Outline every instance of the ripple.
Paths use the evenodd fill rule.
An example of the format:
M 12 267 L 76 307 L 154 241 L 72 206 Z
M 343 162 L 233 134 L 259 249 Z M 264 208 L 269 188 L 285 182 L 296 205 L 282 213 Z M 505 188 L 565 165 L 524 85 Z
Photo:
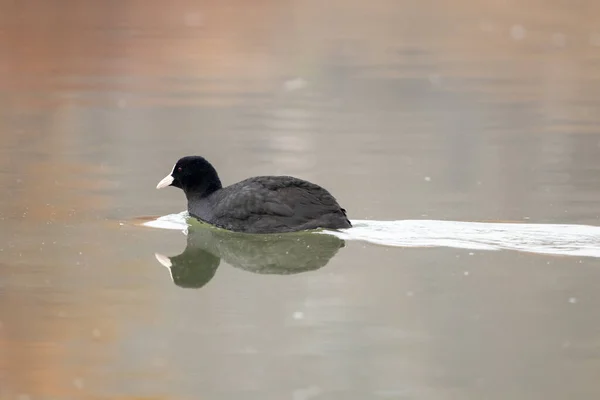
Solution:
M 509 250 L 552 255 L 600 257 L 600 227 L 585 225 L 563 224 L 499 223 L 433 220 L 402 220 L 388 221 L 366 220 L 352 220 L 353 227 L 346 230 L 334 231 L 326 230 L 315 232 L 319 234 L 329 234 L 348 241 L 361 241 L 379 245 L 394 247 L 445 247 L 488 251 Z M 162 229 L 179 230 L 187 234 L 189 214 L 185 211 L 180 213 L 167 215 L 142 223 L 143 226 Z

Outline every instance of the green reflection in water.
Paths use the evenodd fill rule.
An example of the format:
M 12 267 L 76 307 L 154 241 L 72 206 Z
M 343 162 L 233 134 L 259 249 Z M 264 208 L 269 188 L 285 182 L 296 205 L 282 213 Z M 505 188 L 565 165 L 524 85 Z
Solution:
M 232 232 L 212 227 L 205 224 L 194 224 L 188 229 L 186 249 L 180 255 L 169 257 L 159 254 L 155 254 L 160 263 L 169 268 L 173 282 L 183 288 L 201 288 L 213 278 L 222 258 L 227 263 L 237 268 L 260 274 L 273 274 L 284 275 L 295 274 L 314 270 L 324 267 L 345 244 L 343 240 L 333 236 L 306 232 L 300 232 L 280 234 L 265 234 L 257 235 Z

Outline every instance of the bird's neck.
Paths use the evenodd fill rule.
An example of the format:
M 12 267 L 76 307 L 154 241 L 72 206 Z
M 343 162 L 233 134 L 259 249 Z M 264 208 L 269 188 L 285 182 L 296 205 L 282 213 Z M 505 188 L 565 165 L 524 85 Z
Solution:
M 184 188 L 185 195 L 188 200 L 189 201 L 193 199 L 202 199 L 207 197 L 219 190 L 223 188 L 220 179 L 216 175 L 208 179 L 203 179 L 202 182 L 196 184 L 192 186 Z

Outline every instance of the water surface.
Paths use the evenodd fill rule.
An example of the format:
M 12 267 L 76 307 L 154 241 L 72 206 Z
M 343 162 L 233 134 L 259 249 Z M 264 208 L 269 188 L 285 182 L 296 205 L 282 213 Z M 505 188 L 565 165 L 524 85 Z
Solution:
M 226 2 L 52 1 L 4 3 L 0 13 L 0 207 L 0 389 L 1 399 L 198 399 L 534 399 L 595 398 L 600 396 L 599 295 L 600 270 L 596 252 L 600 210 L 600 68 L 600 6 L 595 2 L 472 2 L 346 1 Z M 291 174 L 323 185 L 333 193 L 355 221 L 372 225 L 352 237 L 325 235 L 262 241 L 222 236 L 208 229 L 185 235 L 179 230 L 153 229 L 140 224 L 185 209 L 183 194 L 175 189 L 156 191 L 155 186 L 181 155 L 202 154 L 214 163 L 225 184 L 261 174 Z M 374 225 L 387 242 L 373 240 Z M 559 248 L 558 255 L 538 250 Z

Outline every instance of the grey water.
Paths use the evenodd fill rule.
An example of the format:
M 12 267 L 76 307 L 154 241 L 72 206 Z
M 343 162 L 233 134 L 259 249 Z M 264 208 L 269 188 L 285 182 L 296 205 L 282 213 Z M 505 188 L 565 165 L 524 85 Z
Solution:
M 600 5 L 593 1 L 473 2 L 346 1 L 306 2 L 81 1 L 0 3 L 0 350 L 0 399 L 9 399 L 427 399 L 536 399 L 597 398 L 600 394 L 599 291 L 600 139 Z M 181 155 L 202 154 L 214 164 L 225 184 L 255 175 L 286 173 L 316 182 L 331 191 L 356 223 L 348 232 L 247 237 L 202 227 L 189 229 L 178 213 L 186 207 L 181 190 L 154 188 Z

